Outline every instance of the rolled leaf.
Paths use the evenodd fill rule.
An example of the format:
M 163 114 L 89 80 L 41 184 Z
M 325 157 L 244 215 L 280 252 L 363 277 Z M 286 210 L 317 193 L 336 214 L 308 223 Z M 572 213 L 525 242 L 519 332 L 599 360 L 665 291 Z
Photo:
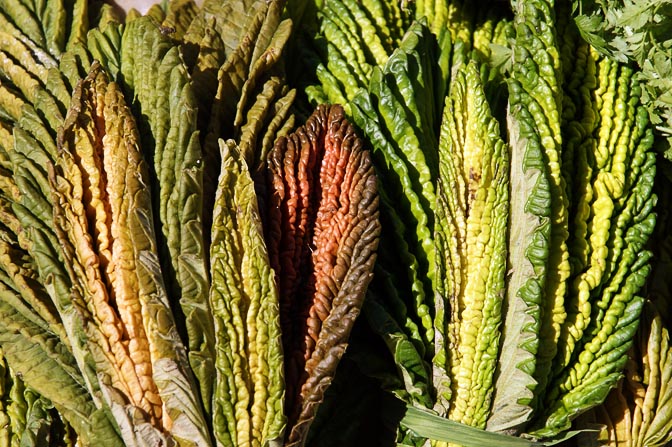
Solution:
M 436 328 L 446 337 L 443 354 L 437 350 L 435 365 L 442 366 L 439 361 L 443 356 L 447 357 L 445 376 L 434 374 L 437 379 L 449 379 L 452 392 L 438 397 L 442 411 L 448 410 L 448 418 L 484 429 L 489 414 L 494 385 L 492 379 L 496 366 L 502 318 L 502 304 L 505 293 L 505 277 L 507 249 L 507 228 L 509 213 L 509 161 L 508 149 L 500 136 L 499 125 L 492 116 L 484 92 L 476 62 L 460 66 L 452 81 L 451 92 L 445 111 L 439 150 L 440 159 L 439 196 L 435 234 L 441 254 L 441 271 L 445 276 L 436 280 L 444 283 L 435 300 L 445 300 L 444 308 L 450 312 L 445 318 L 446 327 Z M 442 383 L 436 383 L 440 393 L 444 392 Z

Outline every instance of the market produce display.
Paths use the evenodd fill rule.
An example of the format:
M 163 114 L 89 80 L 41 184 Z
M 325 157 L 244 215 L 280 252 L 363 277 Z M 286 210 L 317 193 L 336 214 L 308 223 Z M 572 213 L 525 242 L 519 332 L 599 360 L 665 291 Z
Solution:
M 547 446 L 664 446 L 672 444 L 671 202 L 669 66 L 671 4 L 667 1 L 473 0 L 414 1 L 372 0 L 166 0 L 142 11 L 82 0 L 0 0 L 0 446 Z

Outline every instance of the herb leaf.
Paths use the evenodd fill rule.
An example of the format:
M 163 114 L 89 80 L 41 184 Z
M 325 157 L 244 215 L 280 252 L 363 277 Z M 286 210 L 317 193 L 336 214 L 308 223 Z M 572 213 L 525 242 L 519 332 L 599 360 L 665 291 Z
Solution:
M 583 38 L 601 53 L 619 61 L 636 63 L 640 69 L 636 76 L 642 83 L 642 102 L 647 107 L 651 121 L 656 127 L 659 138 L 659 148 L 668 159 L 672 159 L 672 79 L 672 62 L 668 57 L 672 44 L 672 21 L 667 18 L 672 16 L 672 2 L 668 0 L 618 0 L 609 2 L 597 0 L 573 0 L 574 21 Z

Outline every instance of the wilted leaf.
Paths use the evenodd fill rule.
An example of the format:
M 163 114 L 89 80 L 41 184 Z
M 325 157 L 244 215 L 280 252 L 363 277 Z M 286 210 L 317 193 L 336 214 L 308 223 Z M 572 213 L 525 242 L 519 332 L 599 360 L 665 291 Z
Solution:
M 144 442 L 165 437 L 208 445 L 209 438 L 190 373 L 186 368 L 186 353 L 177 334 L 158 265 L 145 163 L 140 152 L 135 122 L 117 85 L 109 82 L 98 64 L 94 64 L 90 74 L 77 86 L 65 125 L 59 137 L 59 160 L 50 177 L 54 189 L 56 230 L 64 251 L 73 284 L 72 295 L 88 338 L 87 349 L 96 362 L 97 377 L 107 403 L 115 416 L 127 443 L 134 445 L 142 438 Z M 127 418 L 144 421 L 140 432 L 126 428 Z
M 362 305 L 366 288 L 371 278 L 380 228 L 378 220 L 378 200 L 375 177 L 369 153 L 363 149 L 362 142 L 346 119 L 340 106 L 320 106 L 305 124 L 287 137 L 278 141 L 269 155 L 268 201 L 266 235 L 270 258 L 280 289 L 280 312 L 286 366 L 287 396 L 286 406 L 291 430 L 287 439 L 287 445 L 303 445 L 308 429 L 346 347 L 349 334 Z

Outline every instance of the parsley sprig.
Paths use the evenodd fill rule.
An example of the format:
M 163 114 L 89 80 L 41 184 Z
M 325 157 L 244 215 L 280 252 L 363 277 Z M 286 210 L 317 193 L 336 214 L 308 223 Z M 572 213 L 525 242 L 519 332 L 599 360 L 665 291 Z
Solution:
M 636 75 L 641 82 L 643 103 L 648 109 L 651 121 L 654 125 L 660 138 L 658 143 L 667 158 L 672 160 L 672 0 L 573 0 L 573 11 L 576 24 L 583 38 L 600 52 L 622 62 L 636 63 L 640 69 Z

